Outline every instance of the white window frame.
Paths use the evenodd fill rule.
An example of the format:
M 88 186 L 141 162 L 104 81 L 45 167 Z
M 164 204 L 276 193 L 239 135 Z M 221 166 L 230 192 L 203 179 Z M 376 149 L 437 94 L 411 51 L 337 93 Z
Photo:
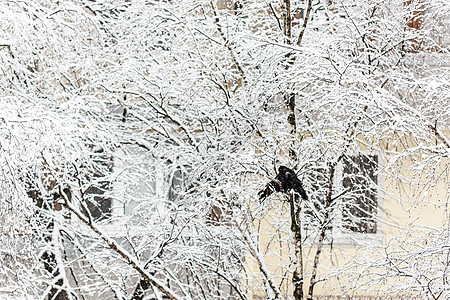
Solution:
M 112 181 L 111 194 L 111 215 L 110 220 L 93 221 L 95 226 L 113 237 L 120 237 L 130 235 L 130 229 L 133 230 L 132 234 L 139 231 L 145 227 L 145 225 L 139 225 L 127 226 L 125 210 L 126 209 L 123 202 L 119 200 L 121 191 L 124 186 L 120 180 L 116 179 L 127 167 L 124 162 L 116 158 L 121 156 L 117 154 L 114 158 L 112 174 L 116 177 L 114 178 L 107 178 Z M 156 173 L 155 176 L 155 184 L 154 197 L 161 199 L 155 209 L 155 216 L 164 212 L 167 208 L 166 204 L 167 196 L 164 192 L 166 185 L 164 174 Z M 75 226 L 81 228 L 83 232 L 88 232 L 90 229 L 85 226 L 81 221 L 73 217 L 71 223 Z M 81 207 L 78 207 L 79 211 L 82 213 Z M 137 145 L 133 146 L 139 149 Z M 116 151 L 123 151 L 119 149 Z M 130 167 L 134 167 L 131 164 Z
M 376 245 L 382 243 L 384 237 L 383 216 L 384 199 L 383 194 L 384 177 L 380 171 L 383 167 L 383 158 L 379 152 L 375 151 L 372 152 L 363 151 L 346 154 L 350 157 L 353 157 L 359 154 L 377 155 L 378 159 L 377 178 L 377 187 L 376 198 L 377 204 L 376 223 L 377 229 L 375 233 L 343 232 L 337 224 L 342 224 L 343 220 L 343 207 L 338 198 L 331 216 L 332 220 L 331 224 L 332 228 L 330 232 L 329 229 L 326 234 L 325 243 L 327 244 L 331 242 L 335 245 L 346 248 L 347 247 L 353 247 L 358 245 L 369 244 Z M 338 191 L 343 192 L 343 176 L 344 166 L 342 160 L 337 164 L 333 180 L 333 193 L 332 197 L 336 197 L 339 193 Z M 317 235 L 312 235 L 305 240 L 311 246 L 317 244 Z
M 377 211 L 375 216 L 376 224 L 376 233 L 344 232 L 334 226 L 332 231 L 333 243 L 342 246 L 353 246 L 363 244 L 379 244 L 383 241 L 384 233 L 383 222 L 382 222 L 384 202 L 383 195 L 383 187 L 384 179 L 381 173 L 383 159 L 380 152 L 376 151 L 371 152 L 365 151 L 358 152 L 353 152 L 346 156 L 354 157 L 360 154 L 373 155 L 377 155 L 377 169 L 376 173 L 377 179 L 376 200 L 377 204 Z M 342 161 L 340 161 L 337 166 L 335 176 L 335 190 L 337 187 L 342 188 L 343 186 L 343 176 L 344 166 Z M 343 209 L 342 204 L 338 200 L 338 205 L 334 211 L 334 219 L 336 223 L 343 223 Z

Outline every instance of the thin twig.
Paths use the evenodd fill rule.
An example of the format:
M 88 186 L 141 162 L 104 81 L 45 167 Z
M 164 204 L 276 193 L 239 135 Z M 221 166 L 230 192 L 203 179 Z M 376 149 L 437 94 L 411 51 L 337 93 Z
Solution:
M 92 223 L 88 220 L 84 218 L 80 212 L 72 206 L 65 194 L 61 194 L 64 200 L 64 206 L 72 213 L 82 222 L 86 225 L 102 239 L 113 250 L 118 254 L 131 266 L 139 273 L 140 273 L 143 278 L 154 286 L 169 298 L 169 299 L 174 300 L 180 299 L 180 297 L 176 295 L 174 291 L 169 288 L 165 286 L 139 266 L 137 261 L 133 260 L 130 255 L 124 251 L 118 246 L 116 242 L 108 237 L 103 233 Z

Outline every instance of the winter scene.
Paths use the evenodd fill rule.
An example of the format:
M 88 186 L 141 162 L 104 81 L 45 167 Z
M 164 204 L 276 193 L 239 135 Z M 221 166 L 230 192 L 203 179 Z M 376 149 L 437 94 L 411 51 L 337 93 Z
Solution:
M 227 300 L 450 299 L 450 0 L 0 0 L 0 300 L 193 300 L 202 299 Z

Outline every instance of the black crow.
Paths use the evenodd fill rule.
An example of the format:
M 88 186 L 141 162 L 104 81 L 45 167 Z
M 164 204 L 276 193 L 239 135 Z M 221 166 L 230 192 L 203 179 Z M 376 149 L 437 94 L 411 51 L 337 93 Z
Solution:
M 297 193 L 300 194 L 303 199 L 306 200 L 309 198 L 303 188 L 302 183 L 298 178 L 296 174 L 293 170 L 288 168 L 284 166 L 280 166 L 278 170 L 278 174 L 276 175 L 275 179 L 271 181 L 267 184 L 265 188 L 258 193 L 260 200 L 262 200 L 271 195 L 274 191 L 279 192 L 289 193 L 289 191 L 293 190 Z

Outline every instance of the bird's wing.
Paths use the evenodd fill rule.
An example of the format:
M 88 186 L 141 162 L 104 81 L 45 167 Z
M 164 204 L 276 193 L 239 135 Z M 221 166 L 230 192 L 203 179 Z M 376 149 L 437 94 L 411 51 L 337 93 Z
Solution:
M 259 191 L 258 195 L 259 195 L 260 200 L 263 200 L 274 192 L 279 192 L 281 188 L 280 189 L 280 184 L 278 180 L 273 180 L 269 182 L 263 190 Z
M 308 197 L 304 189 L 301 182 L 297 177 L 295 183 L 293 187 L 294 191 L 301 195 L 301 196 L 304 200 L 308 200 Z

